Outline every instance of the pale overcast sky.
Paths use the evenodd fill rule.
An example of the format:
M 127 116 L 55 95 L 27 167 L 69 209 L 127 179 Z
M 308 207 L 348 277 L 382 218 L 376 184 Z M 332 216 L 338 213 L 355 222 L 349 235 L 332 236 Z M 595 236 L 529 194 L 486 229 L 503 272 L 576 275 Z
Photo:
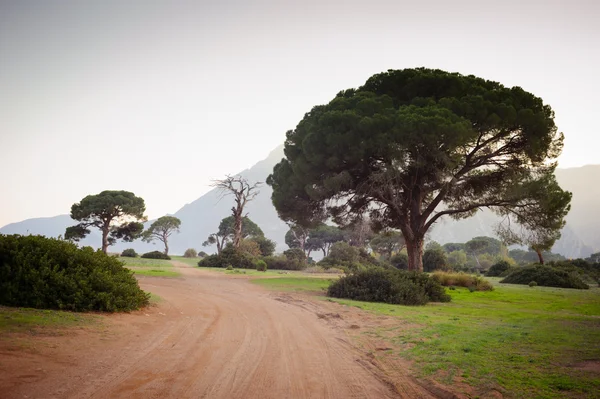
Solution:
M 0 226 L 23 219 L 68 213 L 71 205 L 85 196 L 107 189 L 125 189 L 144 197 L 150 218 L 172 213 L 209 190 L 210 180 L 250 167 L 283 142 L 284 136 L 313 105 L 329 102 L 341 89 L 360 86 L 371 75 L 389 69 L 425 66 L 481 76 L 510 86 L 518 85 L 542 98 L 555 109 L 557 125 L 567 135 L 560 167 L 571 167 L 598 163 L 597 98 L 600 91 L 600 3 L 593 0 L 417 1 L 188 1 L 52 1 L 0 0 L 0 168 L 2 172 Z

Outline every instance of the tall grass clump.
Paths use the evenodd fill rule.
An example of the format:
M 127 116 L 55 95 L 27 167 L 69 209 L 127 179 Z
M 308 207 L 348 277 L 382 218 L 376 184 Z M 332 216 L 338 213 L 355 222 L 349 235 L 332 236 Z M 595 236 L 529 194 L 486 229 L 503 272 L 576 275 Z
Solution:
M 140 289 L 136 279 L 119 259 L 105 254 L 101 251 L 95 251 L 90 247 L 79 248 L 75 245 L 65 241 L 38 236 L 0 235 L 0 304 L 10 306 L 79 311 L 128 311 L 137 309 L 149 304 L 149 295 Z
M 479 291 L 493 291 L 493 285 L 488 281 L 479 276 L 471 275 L 461 272 L 453 272 L 435 271 L 431 276 L 443 286 L 457 286 L 464 287 Z

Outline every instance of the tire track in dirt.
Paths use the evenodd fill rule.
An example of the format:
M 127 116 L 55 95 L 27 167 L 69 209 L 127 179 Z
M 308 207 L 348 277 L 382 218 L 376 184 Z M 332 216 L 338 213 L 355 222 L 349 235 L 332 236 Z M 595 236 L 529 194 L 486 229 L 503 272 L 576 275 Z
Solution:
M 88 344 L 73 338 L 72 349 L 89 350 L 88 354 L 78 352 L 62 370 L 48 372 L 46 378 L 5 391 L 8 398 L 202 398 L 393 398 L 401 397 L 428 398 L 434 397 L 408 380 L 393 382 L 345 339 L 344 334 L 319 317 L 319 305 L 276 296 L 233 276 L 211 273 L 181 264 L 174 264 L 183 277 L 169 278 L 142 277 L 139 282 L 143 288 L 160 296 L 163 300 L 156 308 L 127 315 L 113 315 L 107 317 L 116 332 L 107 332 L 103 342 L 90 335 Z

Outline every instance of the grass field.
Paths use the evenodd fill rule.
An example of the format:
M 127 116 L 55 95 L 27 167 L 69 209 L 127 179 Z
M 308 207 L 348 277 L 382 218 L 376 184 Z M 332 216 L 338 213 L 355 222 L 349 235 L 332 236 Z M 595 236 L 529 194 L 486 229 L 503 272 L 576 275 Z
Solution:
M 172 260 L 187 264 L 188 265 L 193 267 L 197 267 L 199 261 L 203 258 L 198 257 L 194 258 L 186 258 L 182 256 L 174 256 L 170 255 L 172 259 Z
M 174 277 L 180 276 L 179 272 L 172 270 L 173 264 L 167 260 L 123 257 L 118 258 L 124 262 L 126 267 L 133 271 L 135 274 L 147 276 Z
M 231 270 L 226 270 L 225 268 L 211 267 L 201 267 L 200 270 L 205 270 L 235 275 L 240 274 L 244 274 L 249 276 L 270 277 L 282 277 L 288 275 L 299 276 L 303 274 L 301 271 L 294 271 L 272 270 L 268 270 L 264 272 L 260 272 L 254 269 L 244 269 L 240 268 Z
M 88 314 L 50 310 L 43 310 L 27 308 L 16 308 L 0 306 L 0 333 L 32 331 L 40 329 L 50 329 L 94 324 L 99 322 L 99 318 L 92 314 Z
M 578 290 L 498 284 L 495 278 L 495 290 L 490 292 L 471 292 L 463 287 L 449 292 L 453 302 L 414 307 L 333 299 L 328 300 L 385 315 L 397 317 L 404 322 L 390 328 L 373 330 L 365 332 L 389 343 L 392 350 L 376 356 L 397 356 L 412 360 L 418 374 L 452 386 L 459 382 L 468 384 L 480 393 L 495 389 L 507 397 L 548 398 L 571 397 L 600 397 L 600 376 L 598 372 L 588 371 L 582 365 L 600 361 L 600 289 Z M 255 284 L 282 291 L 323 291 L 329 285 L 329 281 L 292 277 L 274 279 L 253 280 Z

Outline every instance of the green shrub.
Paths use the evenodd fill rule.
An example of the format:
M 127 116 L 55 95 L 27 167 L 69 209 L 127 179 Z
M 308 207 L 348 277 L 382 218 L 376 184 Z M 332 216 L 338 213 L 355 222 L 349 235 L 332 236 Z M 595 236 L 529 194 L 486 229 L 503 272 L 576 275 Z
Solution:
M 304 262 L 306 260 L 306 256 L 303 250 L 299 248 L 291 248 L 289 249 L 284 251 L 283 254 L 288 260 L 295 260 Z
M 141 258 L 152 259 L 158 259 L 167 260 L 171 260 L 171 258 L 167 255 L 162 252 L 158 251 L 151 251 L 153 252 L 149 252 L 142 255 Z
M 118 258 L 109 256 L 100 251 L 95 251 L 90 247 L 79 248 L 75 245 L 65 241 L 38 236 L 0 235 L 0 304 L 10 306 L 79 311 L 128 311 L 138 309 L 149 303 L 149 296 L 140 289 L 136 279 Z
M 302 270 L 307 267 L 307 263 L 299 259 L 289 258 L 285 256 L 268 256 L 262 258 L 267 264 L 268 270 Z
M 386 270 L 379 268 L 371 268 L 341 278 L 331 284 L 328 289 L 327 294 L 332 297 L 343 298 L 365 301 L 409 305 L 423 305 L 430 301 L 449 302 L 451 297 L 446 294 L 443 287 L 434 279 L 423 273 L 401 271 L 392 269 Z
M 439 282 L 443 286 L 459 286 L 473 289 L 479 291 L 492 291 L 493 287 L 491 283 L 481 277 L 467 274 L 460 272 L 451 272 L 437 271 L 432 274 L 432 278 Z
M 257 271 L 267 272 L 267 263 L 264 261 L 259 259 L 255 261 L 255 266 Z
M 199 267 L 214 267 L 225 268 L 229 265 L 231 265 L 235 268 L 250 269 L 256 268 L 254 262 L 256 258 L 248 253 L 237 250 L 232 246 L 229 245 L 222 250 L 220 254 L 216 255 L 209 255 L 198 262 Z
M 336 242 L 332 246 L 328 256 L 321 260 L 318 264 L 325 268 L 329 268 L 333 267 L 342 269 L 347 273 L 353 273 L 375 267 L 381 268 L 390 266 L 379 261 L 365 251 L 366 250 L 354 247 L 345 242 Z
M 534 287 L 538 285 L 537 282 L 533 281 L 530 281 L 528 285 L 530 287 Z
M 501 260 L 490 267 L 486 273 L 486 276 L 491 277 L 497 277 L 502 275 L 503 273 L 512 271 L 513 267 L 507 261 Z
M 130 248 L 129 249 L 125 249 L 121 254 L 120 256 L 123 257 L 132 257 L 134 258 L 138 256 L 138 255 L 134 249 Z
M 540 286 L 564 288 L 588 289 L 589 287 L 576 272 L 571 272 L 555 268 L 545 265 L 538 264 L 517 269 L 504 278 L 500 283 L 520 284 L 527 285 L 533 280 Z
M 214 254 L 213 255 L 209 255 L 203 258 L 198 262 L 198 266 L 201 267 L 224 267 L 228 266 L 223 262 L 225 262 L 223 258 L 218 255 Z
M 397 253 L 391 257 L 390 262 L 395 268 L 402 270 L 408 270 L 408 258 L 407 254 L 401 253 Z
M 226 268 L 226 270 L 230 271 L 234 269 L 233 268 L 232 265 L 228 265 Z
M 549 262 L 548 266 L 571 273 L 575 273 L 579 275 L 582 280 L 588 284 L 592 283 L 600 284 L 600 264 L 596 263 L 590 263 L 583 259 L 572 259 L 574 260 L 562 261 L 557 261 Z
M 201 257 L 205 257 L 210 256 L 204 251 L 200 251 L 199 253 L 198 251 L 198 256 Z
M 448 260 L 446 254 L 443 249 L 429 249 L 424 252 L 423 259 L 423 270 L 426 272 L 432 272 L 436 270 L 446 270 L 448 267 Z
M 198 254 L 196 250 L 192 248 L 190 248 L 185 251 L 183 256 L 186 258 L 194 258 L 198 256 Z

